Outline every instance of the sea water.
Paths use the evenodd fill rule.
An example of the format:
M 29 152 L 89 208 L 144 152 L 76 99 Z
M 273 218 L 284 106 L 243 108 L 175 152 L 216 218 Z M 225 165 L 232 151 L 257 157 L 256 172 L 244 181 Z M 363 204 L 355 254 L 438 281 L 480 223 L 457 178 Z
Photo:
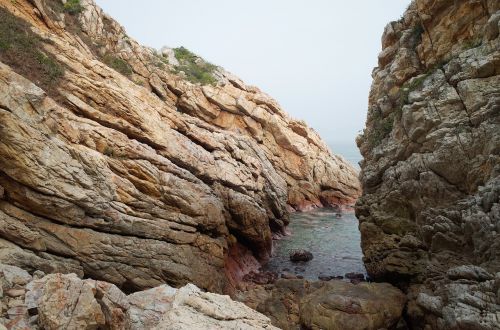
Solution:
M 273 241 L 273 255 L 265 269 L 279 273 L 288 272 L 303 276 L 308 279 L 317 280 L 319 275 L 332 276 L 344 275 L 349 272 L 366 273 L 362 260 L 362 253 L 360 245 L 360 233 L 358 229 L 358 221 L 353 213 L 342 213 L 339 219 L 334 209 L 318 209 L 313 211 L 301 213 L 295 213 L 291 215 L 290 224 L 287 229 L 291 234 L 280 239 Z M 289 258 L 290 252 L 296 249 L 304 249 L 310 251 L 314 257 L 310 262 L 291 262 Z
M 351 163 L 356 170 L 360 171 L 359 162 L 361 161 L 362 157 L 359 150 L 356 145 L 354 141 L 350 142 L 333 142 L 327 143 L 331 151 L 335 154 L 343 156 L 344 159 Z

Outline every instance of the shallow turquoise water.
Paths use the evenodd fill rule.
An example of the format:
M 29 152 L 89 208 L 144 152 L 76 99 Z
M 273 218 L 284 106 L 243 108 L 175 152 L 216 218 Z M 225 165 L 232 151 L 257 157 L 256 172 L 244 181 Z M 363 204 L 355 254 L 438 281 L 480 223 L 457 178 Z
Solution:
M 358 221 L 353 214 L 344 213 L 341 218 L 336 218 L 333 209 L 319 209 L 309 212 L 292 214 L 288 229 L 292 234 L 274 242 L 273 256 L 264 269 L 277 272 L 289 271 L 308 279 L 318 279 L 318 275 L 336 276 L 351 272 L 366 273 L 362 260 L 362 252 L 360 246 L 360 233 L 358 229 Z M 289 259 L 289 252 L 295 249 L 305 249 L 313 253 L 314 258 L 308 262 L 292 263 Z

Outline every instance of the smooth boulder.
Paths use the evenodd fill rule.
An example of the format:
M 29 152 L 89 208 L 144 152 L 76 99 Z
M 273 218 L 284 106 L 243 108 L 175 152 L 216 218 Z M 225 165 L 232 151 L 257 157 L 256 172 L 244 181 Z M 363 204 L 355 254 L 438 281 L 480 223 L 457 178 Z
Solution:
M 309 329 L 339 330 L 350 329 L 363 329 L 368 330 L 372 329 L 389 328 L 394 325 L 400 320 L 407 297 L 398 289 L 387 283 L 362 283 L 355 285 L 341 281 L 332 281 L 326 283 L 320 288 L 303 297 L 300 303 L 300 316 L 301 324 Z

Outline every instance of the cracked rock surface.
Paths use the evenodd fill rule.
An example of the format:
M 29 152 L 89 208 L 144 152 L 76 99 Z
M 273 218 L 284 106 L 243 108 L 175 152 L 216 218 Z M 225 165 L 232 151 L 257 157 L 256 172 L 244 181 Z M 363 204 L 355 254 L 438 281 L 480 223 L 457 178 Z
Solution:
M 43 275 L 33 278 L 23 270 L 17 267 L 0 264 L 0 280 L 2 280 L 2 288 L 7 291 L 17 289 L 23 292 L 12 299 L 12 294 L 0 297 L 0 304 L 4 318 L 0 320 L 0 325 L 5 324 L 8 329 L 69 329 L 114 329 L 118 330 L 169 329 L 276 329 L 267 317 L 251 309 L 242 303 L 233 301 L 227 296 L 203 292 L 191 283 L 179 289 L 165 285 L 132 294 L 127 296 L 114 285 L 106 282 L 88 279 L 82 280 L 75 274 L 58 274 Z M 5 307 L 12 305 L 15 300 L 17 304 L 16 308 L 11 308 L 4 312 Z
M 245 273 L 244 265 L 256 265 L 269 256 L 273 232 L 280 232 L 288 222 L 289 209 L 303 209 L 324 205 L 340 206 L 353 204 L 360 192 L 356 171 L 341 157 L 332 154 L 318 135 L 303 122 L 291 119 L 271 97 L 220 68 L 215 71 L 217 83 L 203 86 L 189 81 L 169 63 L 173 51 L 165 49 L 161 52 L 142 46 L 126 35 L 124 29 L 90 0 L 80 0 L 81 7 L 69 12 L 60 0 L 0 0 L 1 25 L 6 49 L 0 53 L 0 261 L 32 271 L 71 273 L 113 283 L 128 293 L 167 283 L 176 287 L 191 283 L 214 292 L 231 292 Z M 234 255 L 244 255 L 246 260 L 232 261 Z
M 370 94 L 368 116 L 364 132 L 357 141 L 363 156 L 361 176 L 363 194 L 356 204 L 356 213 L 359 219 L 365 265 L 370 276 L 378 281 L 388 281 L 402 288 L 408 295 L 407 319 L 412 329 L 498 329 L 500 322 L 500 202 L 500 44 L 499 31 L 500 5 L 498 1 L 440 1 L 415 0 L 400 20 L 387 25 L 382 38 L 383 49 L 379 56 L 379 65 L 373 72 L 373 82 Z
M 354 284 L 339 280 L 309 282 L 302 279 L 279 279 L 271 285 L 256 285 L 245 291 L 238 292 L 234 298 L 270 317 L 274 325 L 284 329 L 297 330 L 304 329 L 328 329 L 332 330 L 355 329 L 377 330 L 382 329 L 393 329 L 405 323 L 401 319 L 406 300 L 405 295 L 397 288 L 387 283 L 362 283 Z

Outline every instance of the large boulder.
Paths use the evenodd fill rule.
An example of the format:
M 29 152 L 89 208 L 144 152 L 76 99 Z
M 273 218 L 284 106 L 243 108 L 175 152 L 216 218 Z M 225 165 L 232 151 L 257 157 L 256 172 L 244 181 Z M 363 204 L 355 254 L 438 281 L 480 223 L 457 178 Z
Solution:
M 331 281 L 302 298 L 300 305 L 301 323 L 309 329 L 324 329 L 332 330 L 355 329 L 377 330 L 383 328 L 389 328 L 397 324 L 401 317 L 406 300 L 406 296 L 398 289 L 387 283 L 362 283 L 355 285 L 341 281 Z
M 127 329 L 131 330 L 148 329 L 225 329 L 229 330 L 244 329 L 275 329 L 269 318 L 251 309 L 242 303 L 233 301 L 227 296 L 204 292 L 192 284 L 176 289 L 166 285 L 135 293 L 127 296 L 114 285 L 110 283 L 88 279 L 83 280 L 74 274 L 61 274 L 57 273 L 33 279 L 28 282 L 18 280 L 16 286 L 22 293 L 21 297 L 16 297 L 16 310 L 1 310 L 0 324 L 4 323 L 8 329 L 47 329 L 105 329 L 118 330 Z M 23 273 L 21 269 L 0 264 L 0 269 L 8 269 L 12 273 Z M 4 304 L 13 305 L 14 300 L 8 297 L 0 297 L 0 307 Z
M 208 293 L 203 292 L 194 285 L 187 285 L 177 291 L 172 302 L 173 306 L 168 312 L 164 314 L 161 320 L 154 329 L 159 330 L 221 329 L 234 330 L 269 329 L 279 329 L 271 325 L 269 318 L 253 310 L 242 303 L 232 301 L 229 296 L 225 296 Z
M 300 279 L 279 279 L 274 284 L 265 286 L 257 285 L 246 291 L 238 292 L 235 298 L 271 318 L 273 324 L 283 329 L 299 330 L 304 328 L 311 329 L 374 329 L 389 328 L 397 324 L 401 319 L 406 300 L 405 294 L 392 285 L 385 283 L 366 283 L 354 284 L 339 280 L 312 282 Z

